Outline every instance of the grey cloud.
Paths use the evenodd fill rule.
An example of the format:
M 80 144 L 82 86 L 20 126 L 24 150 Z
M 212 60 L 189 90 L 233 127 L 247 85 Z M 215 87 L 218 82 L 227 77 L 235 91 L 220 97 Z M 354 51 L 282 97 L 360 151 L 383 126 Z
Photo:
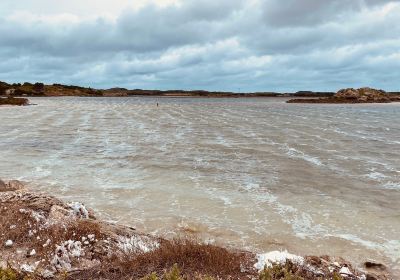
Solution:
M 400 26 L 393 24 L 400 17 L 400 5 L 395 5 L 398 1 L 360 0 L 316 0 L 214 1 L 206 0 L 200 1 L 188 0 L 177 6 L 160 7 L 148 5 L 137 11 L 126 10 L 114 22 L 103 18 L 53 24 L 40 18 L 29 23 L 16 21 L 0 16 L 0 80 L 59 82 L 105 87 L 122 86 L 140 88 L 172 88 L 234 90 L 241 88 L 249 91 L 264 90 L 278 90 L 282 91 L 303 89 L 334 90 L 343 86 L 366 85 L 381 87 L 394 90 L 398 86 L 392 77 L 400 76 L 399 54 L 400 44 Z M 381 8 L 389 2 L 395 6 L 381 13 Z
M 366 7 L 384 4 L 391 2 L 397 2 L 399 1 L 375 0 L 326 0 L 322 1 L 318 0 L 304 0 L 300 1 L 296 0 L 288 0 L 284 1 L 278 0 L 267 0 L 263 2 L 263 16 L 266 23 L 273 26 L 288 26 L 292 27 L 301 26 L 306 26 L 318 24 L 321 24 L 339 19 L 345 16 L 351 17 L 355 13 Z

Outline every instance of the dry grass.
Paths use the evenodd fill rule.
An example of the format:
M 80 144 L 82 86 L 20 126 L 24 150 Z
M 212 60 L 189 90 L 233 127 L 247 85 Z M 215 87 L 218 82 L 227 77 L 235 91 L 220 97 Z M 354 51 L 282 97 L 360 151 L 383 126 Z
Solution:
M 153 251 L 133 256 L 126 256 L 124 259 L 116 258 L 89 271 L 81 272 L 71 275 L 69 279 L 87 279 L 95 275 L 94 279 L 139 279 L 151 275 L 161 277 L 175 265 L 182 270 L 181 279 L 194 279 L 202 276 L 206 276 L 218 279 L 249 279 L 248 275 L 256 275 L 256 270 L 246 271 L 242 267 L 249 267 L 250 256 L 244 253 L 236 253 L 223 248 L 212 245 L 200 244 L 195 241 L 189 240 L 176 240 L 172 241 L 160 240 L 160 244 L 159 248 Z

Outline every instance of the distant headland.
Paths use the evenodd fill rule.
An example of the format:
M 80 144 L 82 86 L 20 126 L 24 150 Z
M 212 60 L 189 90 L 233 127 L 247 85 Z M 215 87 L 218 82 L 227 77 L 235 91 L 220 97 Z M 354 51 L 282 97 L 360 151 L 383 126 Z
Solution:
M 336 92 L 325 92 L 301 91 L 285 93 L 273 92 L 243 92 L 239 93 L 235 92 L 197 90 L 158 90 L 136 89 L 117 88 L 103 89 L 96 89 L 89 87 L 85 87 L 70 85 L 56 84 L 48 85 L 41 83 L 17 83 L 11 84 L 0 81 L 0 105 L 27 105 L 29 101 L 25 98 L 17 98 L 20 97 L 37 97 L 70 96 L 93 97 L 122 97 L 126 96 L 149 97 L 201 97 L 224 98 L 241 98 L 264 97 L 294 97 L 287 103 L 389 103 L 395 101 L 400 101 L 400 92 L 386 92 L 382 90 L 377 90 L 369 88 L 353 89 L 346 89 Z
M 324 92 L 300 91 L 293 93 L 265 92 L 241 92 L 243 93 L 220 91 L 190 90 L 155 90 L 116 88 L 102 89 L 96 89 L 89 87 L 85 87 L 70 85 L 56 84 L 48 85 L 41 83 L 18 83 L 10 84 L 0 81 L 0 96 L 107 96 L 150 96 L 173 97 L 326 97 L 333 96 L 335 92 Z

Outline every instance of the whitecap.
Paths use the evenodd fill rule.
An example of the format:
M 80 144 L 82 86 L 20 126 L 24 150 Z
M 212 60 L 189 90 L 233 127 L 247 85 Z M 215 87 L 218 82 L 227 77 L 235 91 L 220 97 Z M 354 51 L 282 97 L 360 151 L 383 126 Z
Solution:
M 290 157 L 294 157 L 302 159 L 308 162 L 318 166 L 322 166 L 323 165 L 321 161 L 316 157 L 313 157 L 304 153 L 293 148 L 289 148 L 286 154 L 290 156 Z
M 393 190 L 400 190 L 400 183 L 398 182 L 388 182 L 383 185 L 382 186 L 383 188 Z
M 365 176 L 371 179 L 380 181 L 382 179 L 386 178 L 386 175 L 383 174 L 379 172 L 372 172 L 370 173 Z

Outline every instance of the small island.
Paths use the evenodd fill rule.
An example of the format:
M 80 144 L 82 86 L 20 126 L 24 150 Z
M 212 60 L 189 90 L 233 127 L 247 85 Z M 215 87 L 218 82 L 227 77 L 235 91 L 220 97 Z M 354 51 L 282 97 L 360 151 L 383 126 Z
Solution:
M 17 98 L 9 96 L 10 97 L 3 98 L 5 97 L 0 97 L 0 106 L 6 105 L 15 106 L 24 106 L 29 105 L 29 103 L 28 99 L 24 98 Z
M 297 99 L 292 99 L 286 102 L 289 103 L 314 103 L 337 104 L 342 104 L 351 103 L 349 104 L 358 103 L 383 103 L 400 102 L 400 95 L 395 93 L 388 93 L 384 91 L 366 87 L 364 88 L 355 89 L 353 88 L 349 88 L 340 90 L 334 95 L 330 97 L 317 98 Z

